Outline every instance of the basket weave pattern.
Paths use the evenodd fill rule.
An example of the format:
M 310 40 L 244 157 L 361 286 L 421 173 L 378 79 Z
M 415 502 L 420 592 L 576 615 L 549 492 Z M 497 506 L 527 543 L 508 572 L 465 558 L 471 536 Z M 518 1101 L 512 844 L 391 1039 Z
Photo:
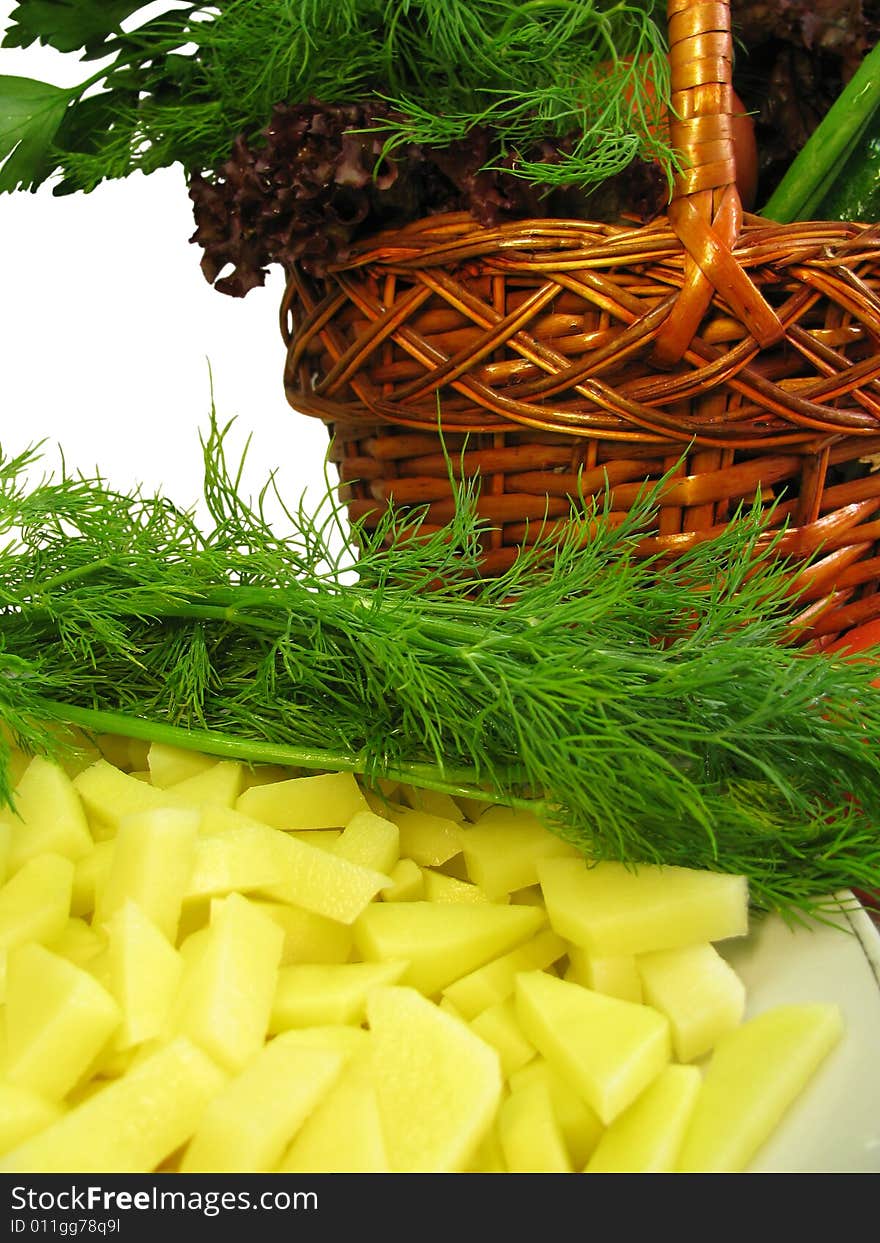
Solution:
M 442 526 L 453 511 L 449 470 L 481 477 L 479 511 L 491 522 L 483 569 L 492 574 L 510 563 L 523 540 L 570 515 L 572 502 L 611 489 L 612 513 L 625 513 L 644 483 L 680 466 L 663 497 L 657 529 L 643 540 L 644 552 L 677 551 L 719 530 L 740 502 L 775 499 L 773 524 L 788 523 L 781 550 L 816 558 L 797 584 L 804 592 L 803 634 L 824 643 L 880 612 L 880 230 L 880 227 L 819 221 L 783 226 L 743 212 L 737 191 L 731 132 L 732 50 L 728 4 L 670 0 L 671 135 L 684 160 L 666 216 L 642 226 L 542 218 L 483 228 L 466 215 L 438 215 L 368 240 L 322 282 L 293 270 L 282 306 L 282 332 L 287 345 L 285 388 L 291 406 L 328 424 L 350 514 L 368 523 L 386 505 L 427 507 L 427 526 Z

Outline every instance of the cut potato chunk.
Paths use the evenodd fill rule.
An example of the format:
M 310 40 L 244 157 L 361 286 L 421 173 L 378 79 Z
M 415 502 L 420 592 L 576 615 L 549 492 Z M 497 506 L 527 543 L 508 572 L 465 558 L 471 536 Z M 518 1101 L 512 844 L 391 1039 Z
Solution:
M 393 822 L 371 811 L 364 811 L 356 814 L 347 824 L 333 847 L 336 853 L 352 862 L 389 876 L 399 857 L 399 829 Z
M 345 1053 L 335 1050 L 308 1047 L 289 1041 L 282 1035 L 264 1046 L 247 1065 L 208 1105 L 179 1165 L 180 1173 L 269 1173 L 276 1167 L 291 1139 L 337 1078 L 346 1060 Z
M 720 1039 L 711 1058 L 682 1147 L 677 1169 L 684 1172 L 736 1172 L 744 1170 L 842 1035 L 842 1020 L 838 1007 L 827 1004 L 792 1004 L 780 1006 L 754 1017 Z
M 604 1129 L 597 1114 L 582 1098 L 578 1093 L 572 1091 L 568 1082 L 543 1056 L 538 1055 L 510 1076 L 509 1085 L 512 1092 L 537 1080 L 544 1084 L 549 1094 L 554 1113 L 573 1169 L 581 1170 L 594 1149 Z
M 120 1022 L 121 1014 L 116 1002 L 91 974 L 34 942 L 16 948 L 9 953 L 6 1014 L 7 1048 L 5 1075 L 12 1084 L 29 1089 L 48 1100 L 60 1101 L 75 1085 L 101 1051 Z
M 168 801 L 163 792 L 123 771 L 104 759 L 100 759 L 75 777 L 73 783 L 86 811 L 93 836 L 99 841 L 116 835 L 122 820 L 128 816 L 154 809 L 168 808 Z
M 49 1101 L 31 1090 L 0 1080 L 0 1157 L 21 1144 L 32 1136 L 47 1128 L 62 1115 L 61 1105 Z
M 547 1083 L 540 1078 L 534 1078 L 513 1091 L 502 1103 L 499 1111 L 498 1132 L 506 1170 L 511 1173 L 572 1173 L 572 1165 L 565 1141 L 553 1108 Z
M 177 1039 L 134 1066 L 119 1079 L 93 1092 L 81 1103 L 44 1130 L 9 1152 L 0 1162 L 0 1173 L 141 1173 L 154 1169 L 192 1136 L 210 1099 L 219 1092 L 225 1080 L 222 1071 L 199 1049 L 186 1039 Z
M 107 969 L 109 989 L 121 1008 L 121 1023 L 114 1040 L 114 1050 L 121 1051 L 158 1036 L 163 1030 L 179 986 L 185 961 L 159 929 L 137 904 L 129 901 L 111 917 L 107 924 Z
M 97 892 L 94 921 L 98 925 L 105 923 L 129 901 L 134 901 L 172 943 L 176 942 L 182 903 L 189 884 L 194 862 L 199 823 L 198 813 L 192 810 L 163 807 L 131 815 L 120 822 L 106 879 Z
M 167 788 L 168 801 L 171 805 L 198 808 L 209 806 L 218 806 L 232 809 L 244 788 L 244 766 L 236 761 L 222 760 L 199 772 L 191 775 Z
M 361 866 L 337 855 L 334 851 L 317 848 L 288 834 L 278 833 L 276 844 L 279 861 L 279 877 L 271 886 L 261 886 L 260 894 L 273 900 L 289 903 L 342 923 L 351 924 L 368 905 L 383 886 L 389 884 L 389 877 Z
M 147 753 L 147 765 L 153 786 L 163 789 L 169 787 L 212 768 L 218 762 L 216 757 L 158 742 L 152 742 Z
M 93 916 L 99 890 L 103 888 L 111 867 L 115 845 L 113 838 L 95 844 L 91 852 L 75 863 L 70 904 L 70 912 L 73 917 Z
M 465 1170 L 491 1126 L 501 1097 L 502 1079 L 497 1054 L 460 1021 L 448 1015 L 411 988 L 392 986 L 373 989 L 368 1000 L 368 1020 L 371 1033 L 370 1072 L 377 1094 L 390 1167 L 393 1172 L 459 1172 Z
M 696 1067 L 671 1065 L 666 1067 L 633 1103 L 611 1123 L 600 1139 L 585 1168 L 585 1173 L 666 1173 L 674 1171 L 685 1131 L 690 1120 L 701 1084 L 700 1072 Z
M 60 936 L 48 943 L 47 948 L 78 966 L 85 966 L 106 948 L 106 937 L 102 931 L 94 928 L 81 918 L 73 917 L 68 919 Z
M 354 776 L 349 773 L 329 773 L 252 786 L 243 792 L 237 801 L 237 809 L 245 815 L 276 828 L 289 830 L 306 829 L 344 828 L 357 813 L 370 809 Z
M 745 987 L 733 969 L 711 944 L 703 944 L 675 950 L 663 950 L 641 955 L 636 960 L 644 989 L 645 1001 L 669 1018 L 675 1057 L 682 1062 L 689 1062 L 702 1057 L 711 1050 L 722 1035 L 738 1026 L 742 1020 L 746 1001 Z
M 401 858 L 393 867 L 389 875 L 390 883 L 382 888 L 380 892 L 380 897 L 387 902 L 396 902 L 415 901 L 424 899 L 425 884 L 423 871 L 414 860 L 407 858 Z
M 638 970 L 636 956 L 630 955 L 596 956 L 579 946 L 571 945 L 568 950 L 569 964 L 564 977 L 587 988 L 626 1000 L 640 1003 L 643 999 L 642 981 Z
M 398 981 L 407 967 L 406 962 L 376 962 L 378 963 L 310 964 L 291 965 L 280 969 L 270 1022 L 269 1031 L 274 1034 L 292 1028 L 332 1024 L 360 1024 L 365 1018 L 367 997 L 371 989 L 381 984 L 392 984 Z
M 513 997 L 509 997 L 481 1011 L 471 1022 L 472 1029 L 498 1052 L 503 1076 L 507 1078 L 535 1056 L 535 1047 L 525 1036 L 518 1018 Z
M 15 792 L 15 810 L 5 807 L 0 810 L 0 823 L 8 826 L 10 836 L 7 869 L 9 874 L 16 872 L 25 862 L 47 852 L 63 856 L 75 862 L 88 854 L 94 844 L 83 805 L 70 778 L 61 767 L 40 756 L 35 755 L 22 775 Z
M 454 981 L 443 989 L 444 995 L 466 1019 L 472 1019 L 483 1010 L 513 996 L 516 977 L 519 972 L 535 969 L 542 970 L 550 966 L 566 953 L 567 943 L 550 929 L 543 929 L 530 940 Z
M 346 1066 L 340 1076 L 303 1124 L 278 1167 L 279 1172 L 292 1173 L 341 1172 L 346 1173 L 390 1173 L 376 1089 L 369 1075 L 367 1050 L 358 1052 Z
M 526 940 L 536 932 L 543 922 L 543 914 L 533 908 L 488 904 L 444 904 L 416 901 L 403 903 L 374 903 L 365 910 L 354 926 L 354 944 L 361 958 L 368 961 L 409 961 L 402 981 L 429 996 L 438 993 L 453 981 Z
M 579 859 L 552 858 L 541 861 L 537 867 L 551 925 L 559 934 L 595 955 L 626 955 L 674 948 L 746 935 L 748 928 L 748 892 L 745 877 L 685 868 L 641 865 L 636 870 L 615 862 L 605 861 L 589 866 Z
M 260 1049 L 266 1037 L 274 999 L 284 934 L 278 924 L 239 894 L 233 894 L 214 903 L 210 925 L 191 955 L 186 956 L 179 990 L 168 1025 L 169 1034 L 184 1035 L 196 1042 L 221 1066 L 232 1073 L 241 1070 Z
M 424 811 L 391 807 L 387 814 L 398 826 L 400 855 L 413 860 L 422 867 L 435 867 L 445 863 L 462 851 L 459 838 L 458 821 Z
M 471 883 L 429 868 L 424 868 L 424 896 L 427 901 L 443 903 L 467 903 L 471 902 L 486 903 L 489 899 L 478 886 Z
M 400 785 L 399 790 L 399 801 L 414 810 L 424 812 L 437 817 L 455 822 L 460 822 L 465 818 L 464 813 L 454 798 L 445 792 L 424 789 L 408 785 Z
M 608 1125 L 646 1088 L 670 1060 L 670 1041 L 668 1020 L 650 1008 L 600 994 L 543 972 L 533 971 L 519 974 L 516 981 L 517 1012 L 524 1031 L 533 1044 Z
M 47 944 L 61 936 L 69 917 L 75 865 L 68 858 L 48 852 L 29 860 L 0 889 L 0 952 L 29 941 Z
M 582 859 L 581 853 L 552 833 L 530 812 L 503 807 L 493 807 L 483 813 L 474 826 L 461 828 L 459 838 L 470 877 L 493 901 L 538 881 L 537 865 L 539 860 L 550 857 Z
M 281 966 L 297 963 L 315 964 L 344 963 L 350 958 L 353 940 L 350 926 L 291 905 L 253 899 L 252 904 L 271 918 L 284 932 Z

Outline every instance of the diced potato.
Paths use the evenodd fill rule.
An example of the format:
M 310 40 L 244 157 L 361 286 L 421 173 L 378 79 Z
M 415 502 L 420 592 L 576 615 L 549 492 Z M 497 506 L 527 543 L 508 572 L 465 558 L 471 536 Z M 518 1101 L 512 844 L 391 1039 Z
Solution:
M 341 923 L 291 905 L 252 899 L 253 905 L 266 914 L 283 929 L 284 937 L 281 960 L 281 966 L 297 963 L 317 964 L 344 963 L 350 959 L 353 940 L 351 926 Z
M 638 954 L 745 935 L 748 930 L 748 892 L 745 877 L 680 867 L 641 865 L 635 870 L 617 862 L 605 861 L 589 866 L 576 859 L 553 858 L 540 861 L 538 871 L 552 928 L 562 936 L 596 955 Z
M 554 1111 L 546 1082 L 537 1078 L 514 1090 L 500 1105 L 498 1126 L 500 1143 L 506 1168 L 511 1173 L 572 1173 L 572 1167 L 568 1151 Z
M 626 1000 L 640 1003 L 643 999 L 642 984 L 635 955 L 620 955 L 600 956 L 592 954 L 581 946 L 571 945 L 568 950 L 569 964 L 564 977 L 587 988 Z
M 662 1070 L 670 1059 L 670 1037 L 667 1019 L 650 1008 L 600 994 L 537 970 L 518 974 L 516 982 L 517 1013 L 526 1036 L 595 1111 L 606 1126 L 620 1114 Z
M 122 1051 L 157 1036 L 162 1032 L 178 990 L 185 961 L 155 924 L 135 902 L 127 901 L 106 924 L 109 989 L 121 1009 L 121 1022 L 114 1041 L 114 1051 Z
M 168 1025 L 168 1034 L 185 1035 L 197 1043 L 221 1066 L 232 1073 L 240 1071 L 259 1050 L 265 1040 L 274 999 L 284 934 L 276 922 L 241 895 L 233 894 L 214 903 L 211 922 L 194 954 L 185 958 L 183 974 Z
M 289 835 L 305 842 L 311 846 L 327 850 L 332 852 L 342 835 L 342 831 L 337 829 L 323 830 L 293 830 Z
M 199 1049 L 186 1039 L 177 1039 L 135 1065 L 119 1079 L 99 1089 L 51 1125 L 7 1154 L 0 1162 L 0 1173 L 144 1173 L 152 1170 L 189 1139 L 197 1127 L 207 1103 L 220 1091 L 224 1080 L 223 1072 Z
M 373 989 L 368 999 L 368 1020 L 371 1033 L 370 1071 L 378 1099 L 389 1162 L 392 1172 L 459 1172 L 466 1169 L 492 1125 L 501 1096 L 502 1080 L 497 1054 L 462 1023 L 443 1012 L 410 987 L 390 986 Z
M 424 896 L 427 901 L 442 903 L 485 903 L 490 900 L 475 884 L 460 880 L 429 868 L 424 868 Z
M 152 742 L 147 753 L 147 763 L 152 783 L 156 787 L 164 789 L 212 768 L 217 764 L 217 757 L 204 754 L 200 752 L 176 747 L 158 742 Z
M 385 902 L 406 902 L 424 900 L 424 872 L 414 860 L 407 858 L 402 858 L 394 865 L 389 874 L 390 883 L 382 888 L 379 895 Z
M 515 1091 L 536 1080 L 542 1081 L 549 1093 L 552 1105 L 573 1169 L 578 1170 L 582 1168 L 595 1148 L 604 1129 L 598 1115 L 577 1093 L 572 1091 L 568 1082 L 544 1057 L 539 1055 L 511 1074 L 509 1082 L 511 1091 Z
M 60 1101 L 75 1085 L 110 1038 L 120 1021 L 120 1011 L 114 1000 L 91 974 L 34 942 L 14 948 L 9 954 L 7 986 L 7 1045 L 6 1078 L 15 1085 L 29 1089 L 48 1100 Z
M 67 858 L 49 852 L 27 861 L 0 889 L 0 952 L 32 940 L 45 945 L 56 939 L 63 933 L 69 917 L 75 865 Z
M 399 829 L 393 822 L 371 811 L 358 812 L 348 823 L 332 848 L 341 856 L 362 866 L 389 876 L 399 857 Z
M 150 744 L 137 740 L 114 734 L 103 734 L 96 738 L 98 757 L 126 773 L 147 767 L 147 760 Z
M 246 893 L 270 886 L 284 876 L 282 857 L 289 839 L 279 831 L 252 821 L 234 811 L 212 807 L 204 812 L 202 820 L 203 831 L 195 842 L 192 868 L 184 894 L 186 900 L 227 895 L 236 891 Z
M 711 944 L 705 944 L 639 955 L 636 961 L 643 985 L 646 1002 L 667 1016 L 670 1023 L 674 1054 L 679 1062 L 690 1062 L 707 1054 L 724 1033 L 738 1026 L 743 1017 L 746 999 L 745 986 L 732 968 Z
M 472 1030 L 498 1052 L 503 1075 L 505 1079 L 532 1059 L 535 1055 L 535 1047 L 526 1037 L 519 1022 L 513 997 L 509 997 L 481 1011 L 470 1023 Z
M 378 985 L 397 983 L 408 965 L 404 962 L 287 965 L 280 970 L 269 1027 L 270 1034 L 293 1028 L 332 1024 L 359 1024 L 365 1020 L 366 1000 L 370 990 Z
M 585 1168 L 585 1173 L 666 1173 L 674 1171 L 685 1131 L 690 1120 L 701 1084 L 700 1072 L 696 1067 L 671 1065 L 666 1067 L 633 1103 L 611 1123 L 600 1139 Z
M 349 861 L 332 852 L 313 847 L 287 834 L 278 833 L 279 879 L 270 886 L 262 886 L 260 892 L 263 897 L 292 904 L 342 923 L 351 924 L 369 904 L 382 887 L 390 883 L 387 876 Z
M 44 1098 L 30 1089 L 0 1080 L 0 1157 L 55 1122 L 62 1114 L 61 1106 Z
M 70 904 L 70 914 L 75 917 L 91 916 L 94 911 L 98 892 L 105 884 L 112 862 L 115 843 L 114 839 L 108 839 L 95 844 L 90 853 L 78 861 L 75 866 Z
M 252 786 L 243 792 L 237 801 L 237 809 L 245 815 L 276 828 L 289 830 L 304 829 L 343 828 L 358 812 L 370 810 L 353 774 L 347 773 L 330 773 L 290 779 L 274 783 Z
M 47 946 L 53 952 L 79 966 L 84 966 L 106 947 L 106 937 L 100 929 L 95 929 L 82 918 L 74 917 L 67 921 L 59 937 L 53 939 Z
M 189 885 L 194 862 L 199 823 L 198 813 L 192 810 L 161 807 L 134 814 L 120 822 L 106 879 L 97 892 L 94 923 L 103 924 L 128 901 L 134 901 L 171 942 L 175 943 L 183 898 Z
M 513 996 L 517 974 L 522 971 L 546 969 L 563 956 L 568 948 L 566 942 L 549 929 L 542 929 L 537 935 L 516 948 L 452 982 L 443 989 L 443 996 L 452 1002 L 466 1019 L 472 1019 L 486 1008 Z
M 85 809 L 93 835 L 97 841 L 115 836 L 121 821 L 130 815 L 167 806 L 167 800 L 161 790 L 156 789 L 148 783 L 138 780 L 102 758 L 75 777 L 73 783 Z
M 437 817 L 458 822 L 462 821 L 465 817 L 463 812 L 455 800 L 450 795 L 440 791 L 429 790 L 404 784 L 399 787 L 399 801 L 414 810 L 424 812 Z
M 371 1036 L 364 1028 L 348 1025 L 322 1025 L 312 1027 L 291 1029 L 284 1033 L 285 1043 L 303 1047 L 336 1050 L 352 1057 L 365 1054 L 369 1046 Z
M 542 913 L 533 908 L 488 904 L 438 904 L 424 901 L 401 903 L 374 903 L 367 907 L 354 925 L 354 945 L 361 958 L 367 961 L 408 961 L 409 965 L 402 980 L 427 996 L 438 993 L 453 981 L 526 940 L 536 932 L 543 921 Z
M 685 1135 L 677 1167 L 682 1172 L 724 1173 L 744 1170 L 842 1036 L 842 1019 L 839 1009 L 832 1004 L 784 1004 L 758 1015 L 720 1038 L 712 1056 Z
M 471 880 L 494 900 L 536 883 L 538 879 L 537 864 L 541 859 L 561 857 L 578 862 L 583 856 L 571 845 L 552 833 L 530 812 L 499 806 L 488 809 L 473 826 L 461 828 L 459 838 Z
M 435 867 L 445 863 L 461 852 L 458 821 L 420 811 L 395 807 L 388 810 L 388 817 L 397 824 L 399 832 L 399 850 L 402 857 L 410 858 L 422 867 Z
M 210 1101 L 179 1165 L 180 1173 L 269 1173 L 277 1166 L 288 1144 L 311 1112 L 337 1079 L 346 1061 L 346 1055 L 340 1051 L 307 1047 L 287 1041 L 283 1035 L 268 1043 L 224 1089 Z
M 244 788 L 244 766 L 236 761 L 221 760 L 204 770 L 194 774 L 168 787 L 166 791 L 169 805 L 199 808 L 206 806 L 218 806 L 232 809 Z
M 496 1122 L 487 1133 L 474 1155 L 467 1169 L 468 1173 L 502 1174 L 508 1172 L 505 1162 Z
M 380 1114 L 378 1096 L 366 1065 L 366 1051 L 361 1051 L 346 1065 L 340 1076 L 302 1125 L 278 1167 L 281 1173 L 390 1173 Z
M 7 869 L 9 874 L 16 872 L 25 862 L 44 853 L 53 853 L 77 861 L 89 853 L 94 845 L 83 806 L 70 778 L 60 766 L 38 755 L 33 757 L 18 783 L 15 793 L 15 809 L 0 808 L 0 822 L 10 827 L 10 839 Z

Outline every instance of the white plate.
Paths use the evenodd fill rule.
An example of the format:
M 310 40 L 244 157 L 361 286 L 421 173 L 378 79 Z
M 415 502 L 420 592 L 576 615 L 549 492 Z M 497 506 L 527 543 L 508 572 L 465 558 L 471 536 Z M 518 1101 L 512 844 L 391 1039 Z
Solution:
M 803 1173 L 880 1172 L 880 935 L 866 911 L 852 908 L 838 918 L 842 929 L 819 924 L 791 928 L 775 917 L 757 921 L 747 939 L 719 947 L 744 981 L 748 995 L 747 1015 L 754 1015 L 778 1004 L 794 1002 L 834 1002 L 842 1009 L 845 1034 L 787 1114 L 779 1128 L 753 1161 L 749 1172 Z

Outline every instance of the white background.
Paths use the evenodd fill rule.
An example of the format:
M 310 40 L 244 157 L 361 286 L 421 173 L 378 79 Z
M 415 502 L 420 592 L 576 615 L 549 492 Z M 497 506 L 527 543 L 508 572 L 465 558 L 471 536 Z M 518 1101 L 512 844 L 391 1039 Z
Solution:
M 211 404 L 210 363 L 215 403 L 220 421 L 237 418 L 229 444 L 237 451 L 252 432 L 246 490 L 254 493 L 275 467 L 285 496 L 297 502 L 304 489 L 316 504 L 323 494 L 327 433 L 321 422 L 292 411 L 281 387 L 284 350 L 277 322 L 284 281 L 279 270 L 243 300 L 219 294 L 206 282 L 199 269 L 200 248 L 188 241 L 195 227 L 182 170 L 178 167 L 101 184 L 93 193 L 54 197 L 47 183 L 35 193 L 0 194 L 0 443 L 6 455 L 45 439 L 46 464 L 56 467 L 60 445 L 68 467 L 101 472 L 116 487 L 128 490 L 138 483 L 187 507 L 198 498 L 201 482 L 199 434 L 207 425 Z M 36 45 L 28 49 L 0 49 L 0 72 L 66 85 L 85 80 L 95 66 Z M 0 0 L 0 31 L 6 30 L 15 0 Z

